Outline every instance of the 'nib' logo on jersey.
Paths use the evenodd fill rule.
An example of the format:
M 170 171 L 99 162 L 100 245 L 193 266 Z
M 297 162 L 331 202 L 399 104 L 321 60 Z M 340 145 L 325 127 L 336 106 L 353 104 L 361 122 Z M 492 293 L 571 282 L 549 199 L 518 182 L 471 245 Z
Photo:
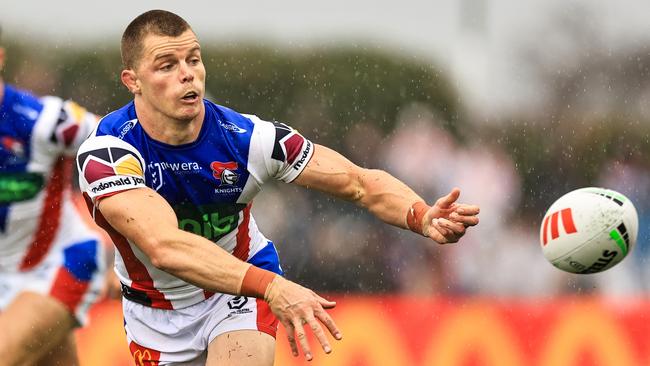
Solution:
M 239 179 L 239 174 L 233 172 L 238 169 L 238 164 L 235 162 L 218 162 L 216 161 L 211 163 L 211 168 L 213 171 L 213 177 L 220 182 L 220 186 L 229 185 L 234 185 Z

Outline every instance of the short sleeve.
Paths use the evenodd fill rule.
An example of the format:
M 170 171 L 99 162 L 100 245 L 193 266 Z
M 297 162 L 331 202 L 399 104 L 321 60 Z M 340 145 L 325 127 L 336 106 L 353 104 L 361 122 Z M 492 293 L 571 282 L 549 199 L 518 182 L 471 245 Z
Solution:
M 255 116 L 245 115 L 254 123 L 254 127 L 249 154 L 249 169 L 259 181 L 264 182 L 269 178 L 273 178 L 287 182 L 291 182 L 302 172 L 313 155 L 314 147 L 312 142 L 301 135 L 298 131 L 283 123 L 264 121 Z
M 128 143 L 113 136 L 92 136 L 81 145 L 78 151 L 76 160 L 79 173 L 79 184 L 82 191 L 90 197 L 95 205 L 99 199 L 124 191 L 135 188 L 146 187 L 145 180 L 145 163 L 138 150 Z
M 78 104 L 72 101 L 64 101 L 62 108 L 62 112 L 57 127 L 54 132 L 54 136 L 65 148 L 64 153 L 70 156 L 74 155 L 80 146 L 94 129 L 98 122 L 99 118 L 94 114 L 89 112 Z
M 81 144 L 97 125 L 98 117 L 76 103 L 71 101 L 64 101 L 57 97 L 47 96 L 40 99 L 44 107 L 35 129 L 35 137 L 40 145 L 43 147 L 47 146 L 50 152 L 56 151 L 57 153 L 69 156 L 73 156 Z

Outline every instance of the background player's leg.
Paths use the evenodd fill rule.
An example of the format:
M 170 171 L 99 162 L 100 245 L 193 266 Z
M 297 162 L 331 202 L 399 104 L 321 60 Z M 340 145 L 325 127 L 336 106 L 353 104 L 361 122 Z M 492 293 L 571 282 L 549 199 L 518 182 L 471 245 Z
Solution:
M 76 349 L 76 345 L 74 333 L 70 332 L 70 334 L 61 342 L 53 347 L 49 352 L 42 356 L 36 366 L 78 366 L 79 364 Z
M 73 365 L 77 364 L 76 350 L 65 345 L 76 323 L 73 317 L 62 303 L 52 298 L 31 292 L 23 292 L 5 309 L 0 314 L 0 329 L 2 333 L 0 340 L 0 360 L 7 365 L 31 365 L 42 359 L 57 347 L 62 346 L 60 351 L 73 352 L 68 359 L 74 360 Z
M 207 361 L 206 366 L 269 366 L 273 365 L 275 354 L 275 338 L 265 333 L 255 330 L 239 330 L 222 334 L 216 337 L 210 344 L 208 348 Z

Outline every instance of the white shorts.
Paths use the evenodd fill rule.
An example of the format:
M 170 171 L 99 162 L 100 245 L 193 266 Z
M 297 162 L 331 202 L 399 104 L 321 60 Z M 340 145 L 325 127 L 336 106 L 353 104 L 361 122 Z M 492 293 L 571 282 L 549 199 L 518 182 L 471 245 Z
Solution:
M 88 236 L 77 241 L 65 244 L 60 242 L 54 244 L 51 250 L 42 261 L 32 269 L 25 271 L 0 271 L 0 311 L 8 306 L 20 293 L 28 291 L 46 295 L 58 300 L 66 306 L 75 317 L 80 325 L 86 324 L 88 311 L 90 307 L 98 298 L 104 284 L 104 276 L 106 269 L 104 248 L 102 244 L 96 237 Z
M 211 297 L 191 306 L 174 310 L 154 308 L 123 298 L 123 308 L 125 327 L 130 351 L 137 365 L 181 365 L 186 366 L 205 365 L 208 345 L 219 335 L 235 330 L 257 330 L 275 337 L 278 326 L 278 321 L 266 302 L 256 298 L 216 293 Z M 250 259 L 249 263 L 281 275 L 283 275 L 276 249 L 271 241 Z
M 265 301 L 256 298 L 223 294 L 216 294 L 209 298 L 189 307 L 173 310 L 152 308 L 123 298 L 123 307 L 125 327 L 130 351 L 138 365 L 204 365 L 206 361 L 207 349 L 210 342 L 219 335 L 236 330 L 258 330 L 275 337 L 278 322 Z

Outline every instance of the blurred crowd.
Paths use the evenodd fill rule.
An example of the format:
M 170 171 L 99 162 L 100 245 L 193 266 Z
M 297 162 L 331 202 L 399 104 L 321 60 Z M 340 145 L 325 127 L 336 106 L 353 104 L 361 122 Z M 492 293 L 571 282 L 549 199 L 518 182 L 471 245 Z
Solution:
M 648 130 L 643 123 L 648 117 L 620 115 L 617 120 L 601 111 L 597 117 L 587 103 L 580 112 L 580 100 L 567 102 L 564 96 L 544 113 L 489 125 L 466 116 L 456 91 L 438 69 L 391 56 L 339 51 L 297 55 L 239 48 L 205 52 L 206 63 L 213 68 L 207 84 L 215 102 L 268 119 L 275 119 L 295 127 L 314 142 L 330 146 L 364 167 L 386 170 L 409 185 L 431 204 L 455 186 L 461 189 L 461 201 L 481 205 L 480 223 L 457 244 L 441 246 L 410 232 L 388 226 L 352 204 L 286 184 L 273 183 L 266 186 L 252 207 L 263 233 L 277 244 L 286 275 L 316 290 L 330 292 L 390 292 L 418 294 L 525 296 L 550 296 L 575 293 L 618 295 L 650 295 L 650 172 L 650 164 L 643 154 L 648 151 Z M 591 185 L 615 189 L 632 199 L 640 215 L 638 244 L 625 261 L 604 273 L 582 276 L 562 273 L 544 259 L 539 241 L 540 224 L 545 211 L 554 200 L 570 190 Z M 71 98 L 101 115 L 127 102 L 131 97 L 116 77 L 120 61 L 115 49 L 98 48 L 92 51 L 62 53 L 55 60 L 30 54 L 15 43 L 5 73 L 7 81 L 41 95 L 54 94 Z M 650 57 L 625 68 L 629 71 L 650 63 Z M 639 102 L 649 95 L 639 86 Z M 584 80 L 572 74 L 571 80 Z
M 417 294 L 471 295 L 534 297 L 568 294 L 640 295 L 650 293 L 650 270 L 647 264 L 650 253 L 650 165 L 638 153 L 627 157 L 615 157 L 605 163 L 593 185 L 617 190 L 632 200 L 639 213 L 639 239 L 636 247 L 625 261 L 604 273 L 578 276 L 557 270 L 543 257 L 539 239 L 540 225 L 545 211 L 525 202 L 534 200 L 535 192 L 525 193 L 521 177 L 527 173 L 518 169 L 508 150 L 495 139 L 468 138 L 461 142 L 444 128 L 438 116 L 424 106 L 415 104 L 400 113 L 395 130 L 386 137 L 371 123 L 358 123 L 342 138 L 341 152 L 358 164 L 388 171 L 408 184 L 430 203 L 454 187 L 461 188 L 461 201 L 481 205 L 480 225 L 474 228 L 457 244 L 440 246 L 412 233 L 387 226 L 351 204 L 337 201 L 320 194 L 281 185 L 268 187 L 255 202 L 254 209 L 260 228 L 277 243 L 287 275 L 321 291 L 390 292 Z M 559 188 L 545 194 L 557 198 L 565 193 Z

